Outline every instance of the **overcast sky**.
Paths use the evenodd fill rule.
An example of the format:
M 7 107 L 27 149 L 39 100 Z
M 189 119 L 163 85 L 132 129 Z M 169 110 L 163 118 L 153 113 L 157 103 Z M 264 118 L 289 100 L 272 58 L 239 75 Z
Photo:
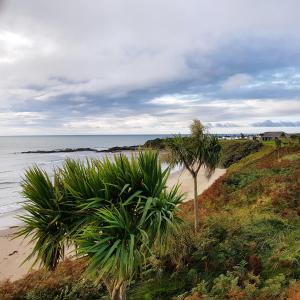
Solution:
M 300 0 L 292 0 L 115 0 L 21 0 L 0 1 L 0 135 L 21 134 L 103 134 L 186 133 L 191 119 L 198 118 L 211 128 L 211 132 L 256 132 L 276 130 L 295 132 L 300 130 Z

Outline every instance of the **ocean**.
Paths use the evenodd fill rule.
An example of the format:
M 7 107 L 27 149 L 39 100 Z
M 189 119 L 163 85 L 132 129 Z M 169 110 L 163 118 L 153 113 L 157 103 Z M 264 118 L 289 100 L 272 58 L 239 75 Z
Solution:
M 21 208 L 23 199 L 20 193 L 21 192 L 20 183 L 25 170 L 29 167 L 35 164 L 42 168 L 51 174 L 54 167 L 59 167 L 67 157 L 78 159 L 85 159 L 86 157 L 101 158 L 106 155 L 111 156 L 114 154 L 108 153 L 82 152 L 64 153 L 20 153 L 26 151 L 47 150 L 51 150 L 69 148 L 94 148 L 100 150 L 116 146 L 127 146 L 143 144 L 150 139 L 166 137 L 166 135 L 74 135 L 70 136 L 16 136 L 0 137 L 0 229 L 18 224 L 14 217 Z

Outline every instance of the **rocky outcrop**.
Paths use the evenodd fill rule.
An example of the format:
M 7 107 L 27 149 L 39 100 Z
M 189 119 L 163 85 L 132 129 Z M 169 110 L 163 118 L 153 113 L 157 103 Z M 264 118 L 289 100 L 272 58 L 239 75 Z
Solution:
M 20 153 L 26 154 L 30 154 L 37 153 L 37 154 L 62 153 L 83 152 L 87 152 L 106 153 L 111 153 L 125 151 L 133 151 L 138 149 L 140 147 L 138 146 L 125 146 L 121 147 L 117 146 L 116 147 L 112 147 L 107 149 L 101 150 L 100 150 L 93 148 L 66 148 L 62 149 L 46 150 L 36 150 L 24 151 Z
M 101 150 L 99 150 L 91 148 L 66 148 L 64 149 L 45 150 L 36 150 L 24 151 L 20 153 L 26 154 L 39 153 L 39 154 L 56 153 L 61 153 L 78 152 L 88 151 L 93 152 L 101 152 Z
M 160 150 L 165 148 L 164 143 L 164 139 L 158 138 L 155 139 L 146 141 L 144 145 L 124 146 L 117 146 L 106 149 L 101 150 L 87 147 L 88 148 L 66 148 L 62 149 L 46 150 L 36 150 L 24 151 L 20 153 L 27 154 L 32 154 L 34 153 L 39 154 L 60 153 L 84 152 L 86 151 L 90 152 L 103 153 L 112 153 L 124 151 L 134 151 L 140 149 L 150 149 L 148 148 L 156 149 Z

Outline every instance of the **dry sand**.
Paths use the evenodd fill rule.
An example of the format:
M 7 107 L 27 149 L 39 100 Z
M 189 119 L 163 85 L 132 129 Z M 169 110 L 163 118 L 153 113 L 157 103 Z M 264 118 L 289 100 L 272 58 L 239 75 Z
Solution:
M 184 202 L 193 199 L 194 195 L 193 179 L 190 173 L 185 169 L 186 170 L 180 170 L 170 175 L 168 181 L 168 185 L 170 188 L 179 182 L 180 186 L 180 191 L 185 194 Z M 197 180 L 198 184 L 198 196 L 202 193 L 208 188 L 220 177 L 225 174 L 226 170 L 227 169 L 223 169 L 217 168 L 210 178 L 208 179 L 205 174 L 205 169 L 203 168 L 199 171 Z
M 22 238 L 12 239 L 13 234 L 19 229 L 16 227 L 15 227 L 4 230 L 0 230 L 0 281 L 7 279 L 14 280 L 19 279 L 29 271 L 31 266 L 32 262 L 27 262 L 21 266 L 22 262 L 31 252 L 33 245 L 29 244 L 29 240 L 23 240 Z M 180 188 L 181 192 L 185 193 L 185 202 L 193 198 L 193 181 L 191 175 L 185 170 L 182 171 L 178 171 L 170 175 L 168 181 L 168 186 L 171 187 L 178 183 L 181 185 Z M 225 169 L 217 169 L 211 177 L 208 180 L 205 175 L 205 171 L 201 169 L 198 176 L 198 194 L 200 194 L 210 186 L 212 185 L 214 181 L 227 172 Z
M 28 241 L 21 239 L 23 238 L 12 239 L 13 234 L 19 229 L 16 227 L 0 231 L 0 281 L 2 280 L 9 279 L 13 280 L 18 279 L 28 272 L 30 270 L 31 264 L 30 262 L 26 262 L 21 266 L 23 261 L 31 252 L 33 245 L 29 245 Z

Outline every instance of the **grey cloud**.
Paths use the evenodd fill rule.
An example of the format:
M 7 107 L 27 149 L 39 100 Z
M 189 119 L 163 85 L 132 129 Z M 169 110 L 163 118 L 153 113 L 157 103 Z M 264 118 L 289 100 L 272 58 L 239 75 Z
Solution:
M 226 123 L 207 123 L 206 125 L 211 128 L 231 128 L 242 127 L 242 125 L 234 123 L 228 122 L 224 122 Z
M 186 128 L 190 119 L 197 117 L 214 124 L 216 129 L 231 128 L 228 124 L 239 124 L 246 118 L 255 124 L 255 117 L 266 118 L 294 116 L 300 113 L 295 104 L 300 88 L 300 65 L 299 0 L 280 1 L 238 0 L 219 1 L 215 0 L 163 1 L 98 1 L 68 0 L 62 1 L 30 0 L 22 1 L 5 1 L 0 13 L 0 110 L 7 113 L 9 122 L 0 124 L 0 132 L 7 131 L 14 126 L 10 116 L 21 111 L 44 116 L 30 121 L 28 114 L 23 117 L 27 132 L 48 128 L 52 130 L 94 130 L 101 133 L 101 128 L 105 128 L 107 134 L 122 130 L 122 119 L 126 121 L 127 130 L 133 132 L 143 124 L 136 116 L 145 116 L 145 130 L 161 131 L 172 131 L 178 128 Z M 155 102 L 155 99 L 169 98 L 175 95 L 196 95 L 196 102 L 175 101 Z M 284 108 L 293 101 L 292 109 Z M 108 123 L 108 129 L 102 124 L 106 119 Z M 281 101 L 282 105 L 276 107 L 276 102 Z M 275 109 L 269 107 L 271 102 Z M 76 122 L 82 127 L 75 126 Z
M 254 127 L 300 127 L 300 121 L 278 121 L 264 120 L 266 121 L 258 122 L 251 124 Z

